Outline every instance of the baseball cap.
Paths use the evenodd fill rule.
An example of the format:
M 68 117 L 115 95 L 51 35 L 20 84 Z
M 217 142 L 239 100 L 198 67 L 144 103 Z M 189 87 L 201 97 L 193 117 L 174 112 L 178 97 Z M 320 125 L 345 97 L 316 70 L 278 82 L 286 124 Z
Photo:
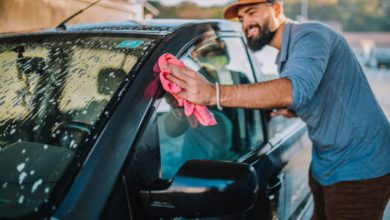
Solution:
M 240 6 L 246 5 L 260 3 L 273 3 L 277 0 L 239 0 L 238 2 L 230 4 L 225 10 L 224 13 L 224 18 L 227 19 L 231 19 L 237 17 L 238 10 Z

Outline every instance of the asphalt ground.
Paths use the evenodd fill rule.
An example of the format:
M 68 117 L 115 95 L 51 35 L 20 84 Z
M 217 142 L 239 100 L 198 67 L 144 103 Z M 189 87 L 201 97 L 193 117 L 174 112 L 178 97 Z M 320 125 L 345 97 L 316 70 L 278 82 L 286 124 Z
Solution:
M 368 79 L 372 89 L 376 97 L 389 121 L 390 121 L 390 69 L 376 69 L 366 68 L 365 71 L 366 75 Z M 390 203 L 388 203 L 384 216 L 383 220 L 390 220 Z

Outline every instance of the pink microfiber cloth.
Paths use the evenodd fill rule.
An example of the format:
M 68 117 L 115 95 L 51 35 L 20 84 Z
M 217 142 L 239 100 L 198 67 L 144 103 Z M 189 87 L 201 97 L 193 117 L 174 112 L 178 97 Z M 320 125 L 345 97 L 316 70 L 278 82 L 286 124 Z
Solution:
M 213 115 L 206 106 L 199 105 L 188 101 L 178 96 L 177 93 L 181 92 L 183 89 L 176 84 L 170 81 L 165 77 L 172 73 L 167 67 L 168 64 L 175 65 L 179 67 L 185 67 L 185 64 L 181 61 L 177 59 L 174 55 L 168 53 L 164 53 L 166 54 L 161 55 L 153 69 L 155 72 L 159 73 L 160 80 L 162 85 L 164 89 L 175 97 L 180 107 L 184 107 L 184 112 L 187 117 L 193 114 L 198 121 L 204 126 L 212 126 L 217 124 L 217 123 Z

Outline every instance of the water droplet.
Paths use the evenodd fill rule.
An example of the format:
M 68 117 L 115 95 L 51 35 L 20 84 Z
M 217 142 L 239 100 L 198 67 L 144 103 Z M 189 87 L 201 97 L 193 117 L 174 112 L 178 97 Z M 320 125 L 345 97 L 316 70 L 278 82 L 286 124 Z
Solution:
M 26 172 L 22 172 L 19 176 L 19 184 L 22 184 L 24 180 L 27 176 L 27 173 Z
M 75 148 L 74 145 L 75 145 L 75 141 L 73 139 L 70 143 L 70 148 Z
M 48 149 L 48 145 L 46 144 L 42 147 L 46 150 Z
M 20 164 L 16 167 L 18 171 L 19 172 L 20 172 L 24 169 L 26 164 L 24 163 L 22 163 Z M 23 153 L 23 152 L 22 151 L 22 153 Z
M 6 188 L 8 184 L 8 182 L 4 182 L 2 186 L 4 188 Z
M 23 149 L 21 153 L 24 154 L 26 153 L 26 149 Z
M 30 175 L 34 175 L 35 173 L 34 169 L 33 171 L 32 169 L 30 172 Z
M 33 187 L 32 185 L 31 193 L 34 193 L 37 189 L 39 186 L 40 185 L 42 184 L 43 180 L 41 179 L 37 180 L 39 181 L 34 182 Z
M 14 127 L 10 132 L 11 135 L 15 133 L 16 131 L 16 129 Z
M 50 191 L 50 188 L 48 187 L 46 187 L 44 191 L 47 195 Z
M 22 204 L 24 200 L 24 196 L 23 195 L 19 197 L 19 201 L 18 199 L 19 204 Z
M 39 129 L 39 125 L 38 125 L 34 127 L 33 130 L 34 131 L 38 130 Z

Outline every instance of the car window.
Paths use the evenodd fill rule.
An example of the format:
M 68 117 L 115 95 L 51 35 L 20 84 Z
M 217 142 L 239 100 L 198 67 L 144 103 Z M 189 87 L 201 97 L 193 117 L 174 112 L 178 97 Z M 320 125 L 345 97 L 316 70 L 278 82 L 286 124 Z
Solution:
M 127 75 L 143 55 L 147 47 L 153 42 L 153 38 L 133 38 L 101 36 L 96 37 L 75 35 L 47 35 L 15 40 L 7 38 L 0 41 L 0 194 L 0 218 L 18 217 L 32 213 L 38 212 L 43 204 L 48 205 L 52 198 L 65 189 L 55 190 L 67 185 L 60 182 L 63 178 L 68 184 L 71 176 L 63 177 L 64 173 L 74 175 L 81 163 L 79 159 L 80 155 L 85 155 L 85 145 L 97 137 L 96 129 L 111 113 L 110 103 L 115 102 L 121 94 L 117 90 L 123 82 L 127 81 Z M 50 204 L 50 209 L 55 206 Z
M 255 110 L 248 110 L 236 108 L 224 108 L 221 112 L 215 107 L 209 107 L 217 121 L 218 125 L 207 127 L 203 126 L 198 123 L 193 116 L 189 117 L 185 116 L 182 108 L 178 107 L 177 101 L 169 94 L 166 94 L 162 100 L 158 108 L 158 124 L 160 140 L 160 148 L 162 164 L 162 178 L 171 178 L 184 162 L 193 159 L 222 160 L 234 161 L 244 154 L 260 146 L 264 140 L 260 112 Z M 186 65 L 202 74 L 211 82 L 218 82 L 221 84 L 245 84 L 254 82 L 254 75 L 245 49 L 240 38 L 226 38 L 222 39 L 214 37 L 211 37 L 202 39 L 193 46 L 180 58 Z

